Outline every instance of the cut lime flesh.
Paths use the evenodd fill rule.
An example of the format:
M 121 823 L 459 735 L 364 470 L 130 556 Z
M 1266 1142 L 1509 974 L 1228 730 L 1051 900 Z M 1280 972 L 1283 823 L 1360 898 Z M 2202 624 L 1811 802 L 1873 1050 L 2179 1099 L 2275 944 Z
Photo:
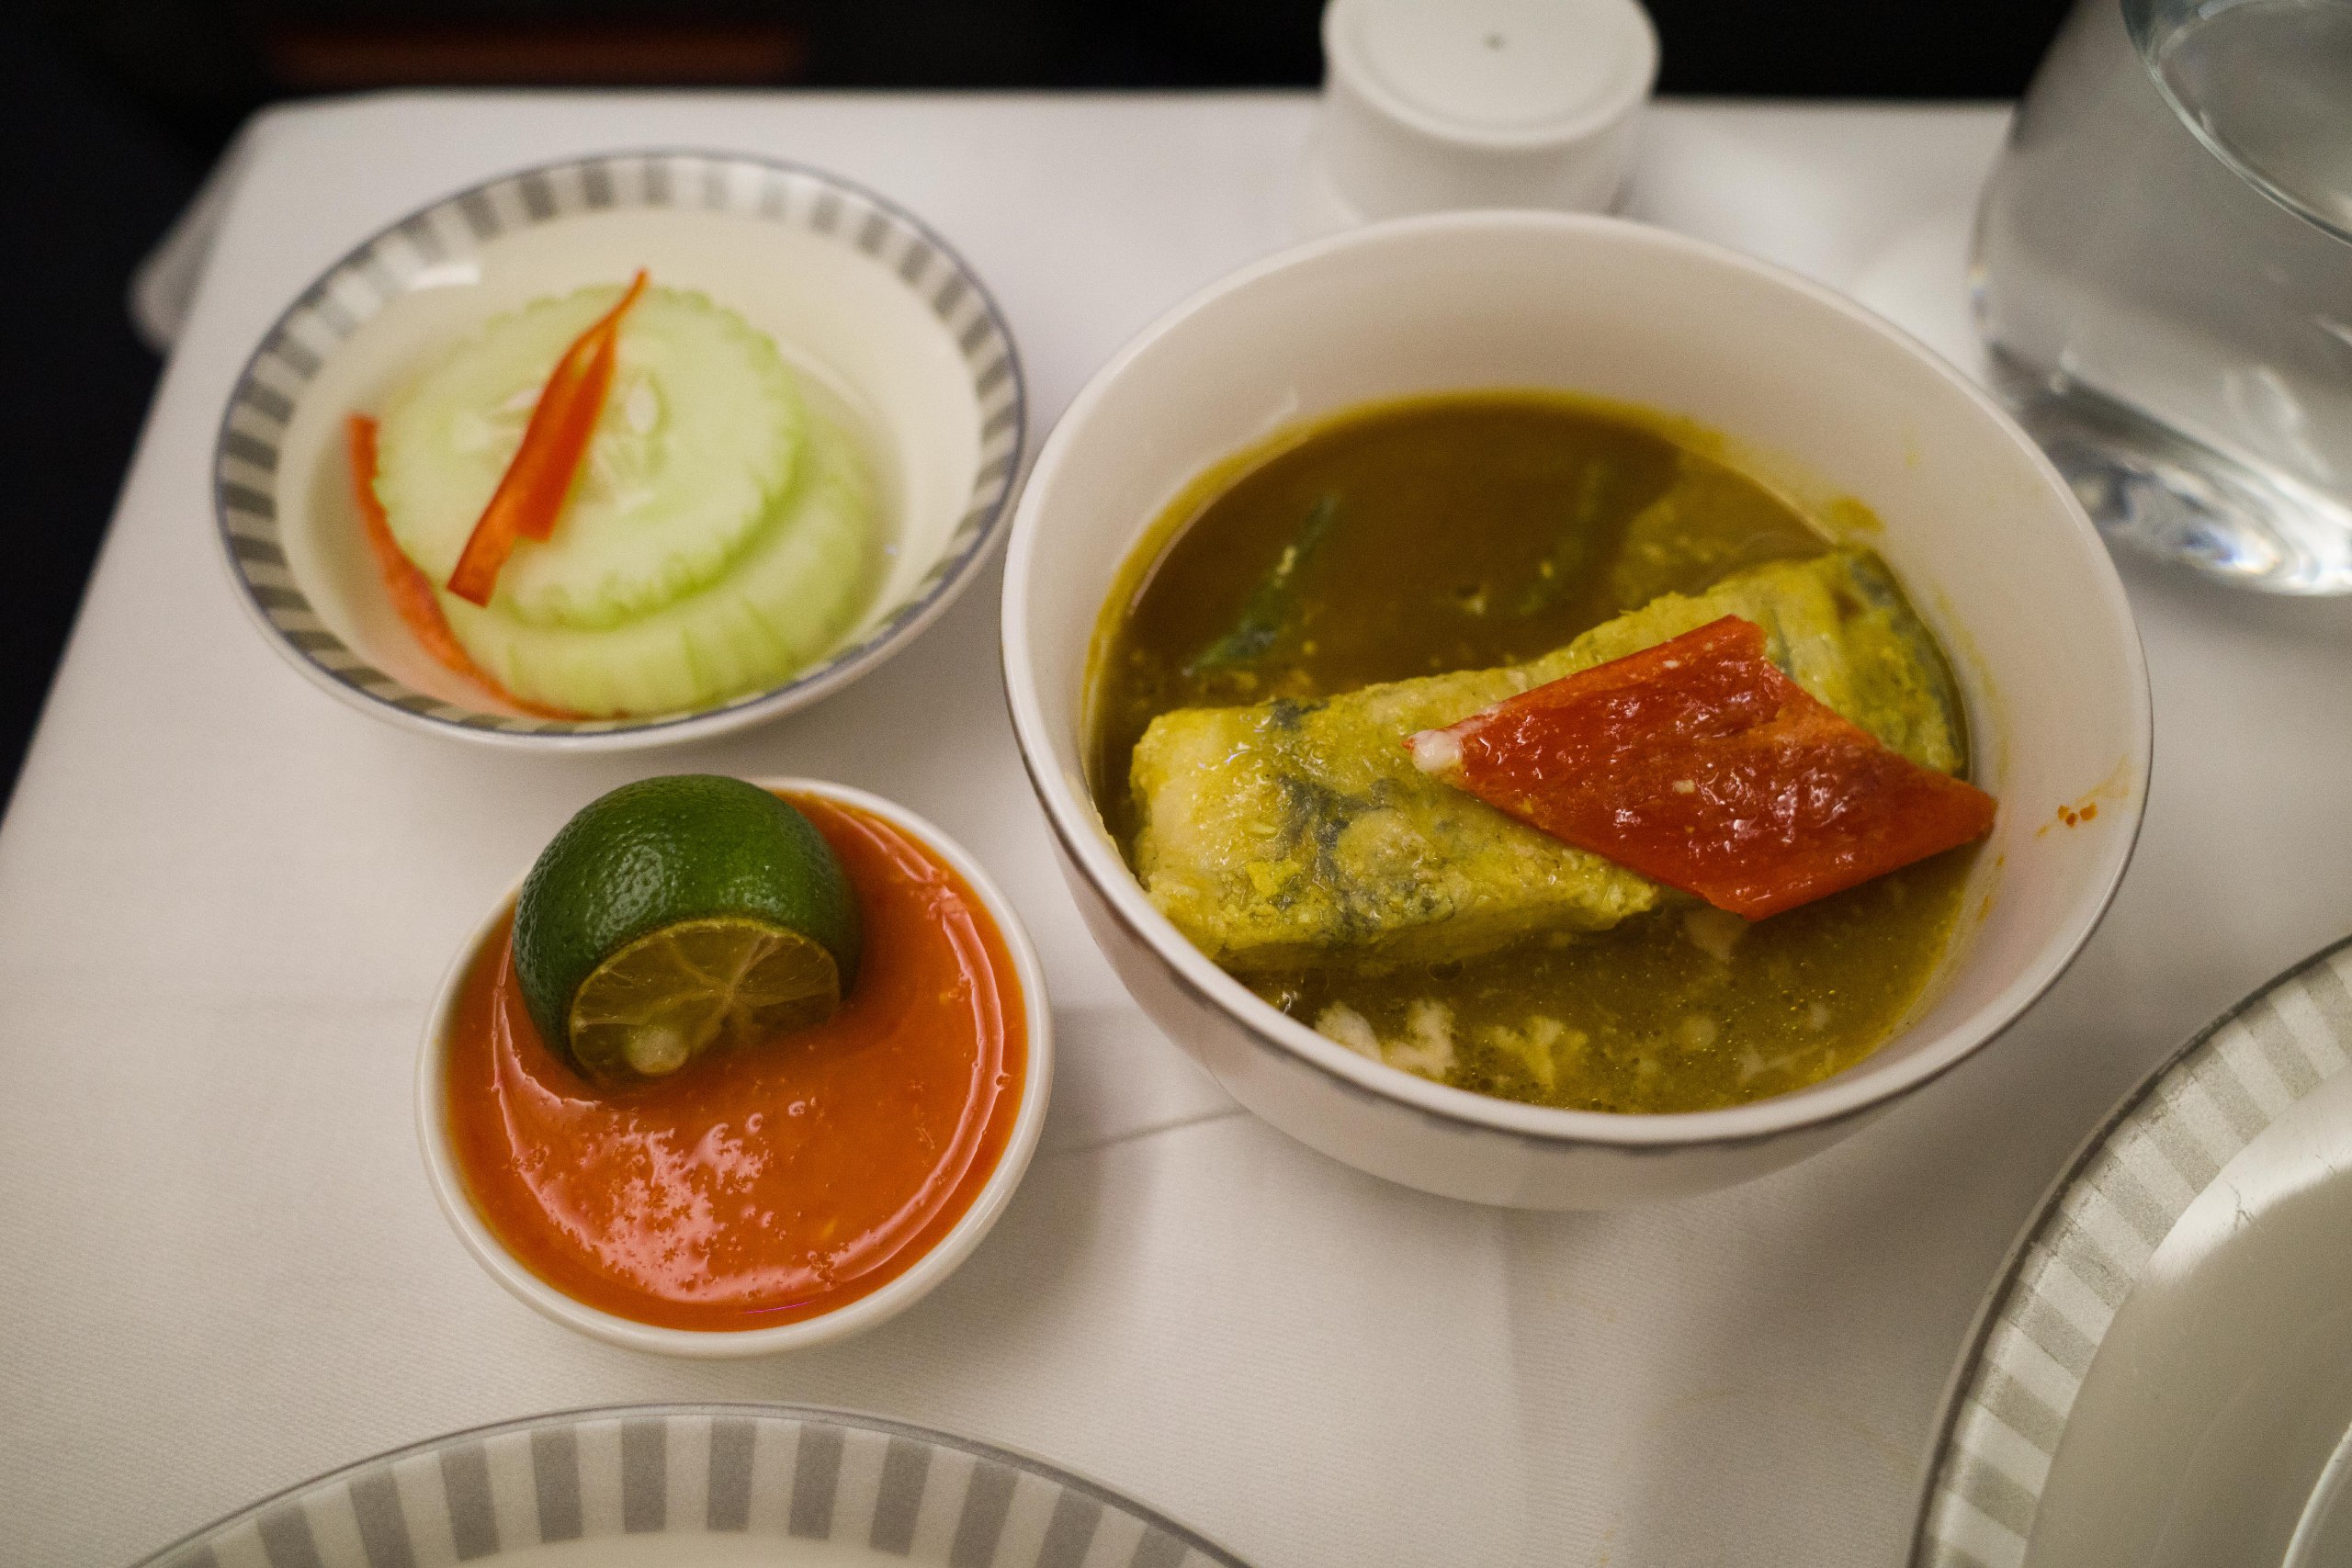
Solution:
M 749 1043 L 822 1023 L 837 1010 L 841 991 L 837 963 L 827 948 L 803 933 L 764 920 L 729 916 L 690 919 L 662 927 L 622 946 L 595 967 L 572 997 L 567 1032 L 571 1054 L 583 1071 L 605 1080 L 666 1077 L 720 1044 Z

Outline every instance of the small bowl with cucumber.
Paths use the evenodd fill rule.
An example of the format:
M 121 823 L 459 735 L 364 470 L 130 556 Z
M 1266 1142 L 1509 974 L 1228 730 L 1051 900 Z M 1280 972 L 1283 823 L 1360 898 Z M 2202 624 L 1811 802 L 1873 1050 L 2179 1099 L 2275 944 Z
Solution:
M 257 625 L 300 672 L 328 692 L 391 723 L 494 744 L 543 749 L 621 749 L 698 739 L 787 713 L 840 688 L 902 647 L 953 602 L 1001 530 L 1026 435 L 1023 382 L 1010 333 L 981 284 L 941 240 L 888 200 L 817 171 L 744 155 L 665 152 L 597 156 L 523 171 L 450 196 L 365 241 L 292 303 L 254 351 L 226 408 L 214 462 L 218 520 L 232 575 Z

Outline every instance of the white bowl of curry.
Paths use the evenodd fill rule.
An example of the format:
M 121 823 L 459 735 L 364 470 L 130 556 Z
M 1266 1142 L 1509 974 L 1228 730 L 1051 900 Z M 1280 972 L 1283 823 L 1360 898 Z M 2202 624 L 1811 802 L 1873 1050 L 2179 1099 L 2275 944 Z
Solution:
M 1302 246 L 1220 282 L 1146 331 L 1084 389 L 1043 450 L 1015 516 L 1003 604 L 1003 660 L 1015 731 L 1089 928 L 1147 1012 L 1253 1111 L 1334 1158 L 1427 1191 L 1532 1208 L 1600 1207 L 1703 1190 L 1768 1172 L 1835 1141 L 1997 1036 L 2058 977 L 2103 915 L 2137 836 L 2151 748 L 2146 671 L 2122 591 L 2099 539 L 2041 452 L 1970 382 L 1883 321 L 1821 288 L 1707 244 L 1611 219 L 1488 211 L 1404 220 Z M 1658 715 L 1660 682 L 1692 682 L 1686 647 L 1784 694 L 1781 722 L 1830 746 L 1770 750 L 1761 795 L 1738 793 L 1740 769 Z M 1480 726 L 1600 702 L 1640 668 L 1649 752 L 1562 747 L 1510 775 L 1554 793 L 1532 805 L 1471 775 L 1459 748 Z M 1797 811 L 1765 860 L 1677 872 L 1753 800 Z

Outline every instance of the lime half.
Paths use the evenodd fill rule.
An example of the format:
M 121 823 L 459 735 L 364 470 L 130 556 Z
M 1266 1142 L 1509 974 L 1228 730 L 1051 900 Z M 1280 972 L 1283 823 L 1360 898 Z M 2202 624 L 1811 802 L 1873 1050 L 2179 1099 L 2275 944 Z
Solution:
M 823 1020 L 855 979 L 862 937 L 854 892 L 830 845 L 808 819 L 781 798 L 744 781 L 708 774 L 640 780 L 599 798 L 572 818 L 543 852 L 518 897 L 512 947 L 519 987 L 543 1038 L 593 1077 L 623 1078 L 672 1073 L 713 1044 Z
M 568 1036 L 572 1054 L 585 1071 L 603 1077 L 666 1076 L 718 1043 L 749 1042 L 827 1021 L 840 1005 L 839 966 L 825 947 L 797 931 L 740 916 L 681 921 L 638 938 L 603 961 L 578 987 L 570 1005 Z

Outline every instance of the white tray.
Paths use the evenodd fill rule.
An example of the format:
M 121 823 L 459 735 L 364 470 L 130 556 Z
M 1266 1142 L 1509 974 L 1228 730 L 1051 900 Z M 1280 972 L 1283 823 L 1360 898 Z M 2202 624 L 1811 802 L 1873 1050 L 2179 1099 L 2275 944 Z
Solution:
M 297 288 L 382 220 L 491 172 L 585 151 L 650 143 L 739 148 L 819 164 L 887 192 L 942 231 L 997 292 L 1019 338 L 1041 431 L 1121 339 L 1187 291 L 1285 239 L 1311 108 L 1301 96 L 448 96 L 333 102 L 272 115 L 253 136 L 0 845 L 0 1506 L 11 1561 L 123 1562 L 276 1486 L 433 1433 L 589 1403 L 752 1397 L 862 1407 L 1046 1455 L 1141 1496 L 1267 1565 L 1576 1562 L 1884 1563 L 1901 1556 L 1939 1393 L 1986 1283 L 2045 1184 L 2118 1096 L 2199 1021 L 2352 924 L 2352 605 L 2259 603 L 2128 571 L 2155 673 L 2159 757 L 2143 847 L 2114 912 L 2072 976 L 2010 1037 L 1845 1146 L 1764 1182 L 1671 1208 L 1596 1216 L 1507 1215 L 1403 1193 L 1328 1164 L 1239 1114 L 1133 1010 L 1077 924 L 1008 737 L 997 688 L 992 582 L 982 581 L 907 654 L 847 693 L 771 728 L 657 759 L 524 760 L 394 731 L 322 697 L 280 663 L 235 605 L 210 534 L 206 466 L 224 395 L 253 342 Z M 455 943 L 570 810 L 623 779 L 667 768 L 822 775 L 891 795 L 938 822 L 989 863 L 1034 930 L 1054 991 L 1062 1068 L 1043 1150 L 1002 1224 L 954 1280 L 884 1330 L 802 1358 L 696 1367 L 604 1348 L 537 1318 L 481 1276 L 433 1210 L 406 1115 L 417 1028 Z M 1970 200 L 2001 134 L 2000 110 L 1667 105 L 1648 122 L 1634 211 L 1802 267 L 1965 349 L 1962 254 Z

